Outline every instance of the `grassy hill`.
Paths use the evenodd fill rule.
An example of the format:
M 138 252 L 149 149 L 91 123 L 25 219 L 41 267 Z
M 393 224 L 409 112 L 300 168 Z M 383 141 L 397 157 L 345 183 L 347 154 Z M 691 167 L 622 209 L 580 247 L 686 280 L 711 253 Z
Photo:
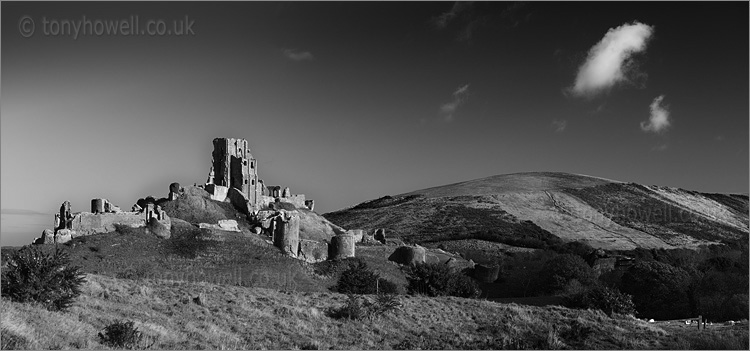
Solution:
M 401 307 L 371 319 L 355 320 L 333 318 L 331 311 L 344 306 L 347 296 L 328 292 L 299 292 L 164 280 L 129 280 L 89 274 L 81 295 L 68 312 L 50 312 L 36 306 L 2 300 L 3 313 L 0 322 L 3 349 L 109 348 L 100 343 L 97 333 L 114 321 L 132 321 L 145 337 L 139 346 L 161 349 L 480 349 L 748 349 L 748 326 L 716 327 L 700 332 L 676 324 L 652 324 L 626 316 L 608 317 L 601 312 L 553 307 L 545 308 L 448 297 L 398 296 Z
M 421 243 L 461 239 L 481 239 L 526 247 L 538 247 L 544 243 L 579 241 L 594 247 L 609 250 L 631 250 L 637 248 L 689 248 L 701 245 L 748 240 L 748 197 L 744 195 L 705 194 L 679 189 L 660 187 L 648 187 L 588 176 L 546 172 L 501 175 L 415 191 L 395 196 L 389 196 L 365 202 L 347 209 L 324 214 L 327 219 L 343 227 L 363 228 L 369 231 L 380 228 L 407 241 Z

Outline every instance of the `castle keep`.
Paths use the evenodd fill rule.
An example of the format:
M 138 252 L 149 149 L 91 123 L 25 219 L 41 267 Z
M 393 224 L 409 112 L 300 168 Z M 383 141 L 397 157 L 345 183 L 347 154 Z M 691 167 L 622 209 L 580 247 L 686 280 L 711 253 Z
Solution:
M 290 203 L 299 208 L 307 208 L 312 210 L 314 206 L 313 200 L 306 200 L 305 194 L 292 194 L 288 187 L 283 188 L 277 185 L 266 186 L 263 181 L 259 179 L 257 160 L 252 156 L 246 139 L 222 138 L 215 138 L 213 142 L 212 165 L 204 189 L 210 193 L 213 200 L 224 201 L 228 198 L 232 204 L 245 213 L 266 209 L 274 202 L 283 202 Z
M 214 188 L 218 186 L 229 188 L 235 188 L 243 193 L 253 205 L 257 204 L 262 192 L 262 188 L 258 181 L 257 166 L 257 162 L 252 155 L 245 139 L 221 138 L 215 138 L 213 142 L 212 165 L 206 185 L 207 187 Z

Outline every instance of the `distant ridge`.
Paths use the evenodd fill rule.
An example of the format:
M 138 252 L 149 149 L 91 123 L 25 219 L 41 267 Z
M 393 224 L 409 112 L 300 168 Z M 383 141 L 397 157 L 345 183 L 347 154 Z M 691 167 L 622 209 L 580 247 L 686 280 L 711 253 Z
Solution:
M 419 243 L 486 236 L 500 237 L 509 242 L 515 237 L 520 237 L 529 242 L 550 241 L 550 235 L 564 242 L 580 241 L 597 248 L 613 250 L 629 250 L 637 248 L 692 248 L 702 245 L 747 241 L 748 234 L 748 197 L 744 195 L 710 194 L 669 187 L 647 186 L 587 175 L 556 172 L 525 172 L 493 176 L 423 189 L 364 202 L 349 208 L 325 214 L 326 218 L 343 227 L 356 227 L 371 231 L 380 227 L 408 241 Z

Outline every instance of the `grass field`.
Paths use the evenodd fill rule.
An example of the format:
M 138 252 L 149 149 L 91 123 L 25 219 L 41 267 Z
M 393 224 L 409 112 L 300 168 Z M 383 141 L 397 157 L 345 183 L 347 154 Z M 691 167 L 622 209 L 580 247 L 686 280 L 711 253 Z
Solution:
M 626 316 L 607 317 L 602 312 L 575 310 L 558 307 L 535 307 L 450 297 L 432 298 L 417 296 L 398 296 L 402 307 L 370 320 L 334 319 L 329 311 L 343 305 L 347 296 L 328 292 L 289 292 L 260 288 L 251 288 L 190 282 L 157 280 L 129 280 L 89 274 L 80 298 L 68 312 L 50 312 L 36 306 L 2 300 L 2 348 L 26 349 L 109 348 L 100 343 L 96 333 L 117 320 L 132 320 L 144 336 L 141 346 L 156 349 L 504 349 L 672 349 L 691 348 L 748 349 L 747 327 L 696 332 L 691 330 L 658 326 Z M 201 305 L 194 301 L 200 295 Z

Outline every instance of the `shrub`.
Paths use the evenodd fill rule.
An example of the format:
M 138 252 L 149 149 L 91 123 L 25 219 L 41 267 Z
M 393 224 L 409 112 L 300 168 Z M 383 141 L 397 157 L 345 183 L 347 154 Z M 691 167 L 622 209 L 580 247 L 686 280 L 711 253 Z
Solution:
M 60 248 L 55 248 L 53 254 L 45 253 L 42 248 L 26 246 L 13 254 L 8 261 L 7 269 L 2 274 L 3 285 L 2 296 L 18 302 L 36 302 L 41 304 L 49 310 L 65 310 L 72 304 L 74 299 L 81 294 L 80 286 L 85 282 L 84 274 L 79 271 L 80 267 L 69 265 L 70 261 L 67 253 Z
M 361 297 L 353 294 L 349 294 L 346 303 L 341 307 L 334 309 L 329 312 L 330 316 L 337 319 L 345 318 L 353 320 L 368 319 L 381 315 L 394 310 L 401 306 L 398 296 L 393 294 L 378 294 L 375 299 L 374 303 L 369 301 L 366 297 Z
M 130 321 L 126 322 L 117 321 L 104 328 L 104 330 L 98 334 L 101 343 L 109 346 L 115 348 L 133 349 L 138 347 L 143 338 L 143 334 L 134 327 L 134 322 Z
M 349 294 L 346 303 L 342 306 L 338 308 L 331 311 L 330 316 L 337 319 L 345 318 L 355 320 L 363 319 L 367 314 L 366 308 L 365 308 L 363 303 L 359 297 L 353 294 Z
M 342 273 L 336 285 L 331 289 L 334 291 L 347 294 L 365 294 L 388 293 L 395 293 L 399 290 L 396 284 L 385 279 L 369 269 L 364 261 L 358 261 L 356 265 L 349 266 L 349 268 Z
M 454 296 L 470 298 L 477 298 L 481 293 L 478 284 L 472 279 L 454 270 L 450 266 L 443 264 L 428 264 L 424 263 L 406 267 L 406 275 L 409 283 L 407 288 L 410 294 L 421 294 L 429 296 Z
M 546 289 L 549 293 L 563 290 L 568 286 L 571 281 L 576 280 L 583 286 L 587 286 L 593 284 L 596 280 L 596 275 L 592 268 L 586 263 L 584 259 L 579 256 L 571 254 L 563 254 L 553 258 L 546 262 L 542 271 L 542 277 L 546 284 Z
M 598 285 L 581 293 L 568 297 L 566 303 L 567 307 L 586 309 L 599 309 L 611 317 L 613 313 L 624 314 L 635 314 L 635 306 L 630 295 L 623 293 L 616 289 Z

